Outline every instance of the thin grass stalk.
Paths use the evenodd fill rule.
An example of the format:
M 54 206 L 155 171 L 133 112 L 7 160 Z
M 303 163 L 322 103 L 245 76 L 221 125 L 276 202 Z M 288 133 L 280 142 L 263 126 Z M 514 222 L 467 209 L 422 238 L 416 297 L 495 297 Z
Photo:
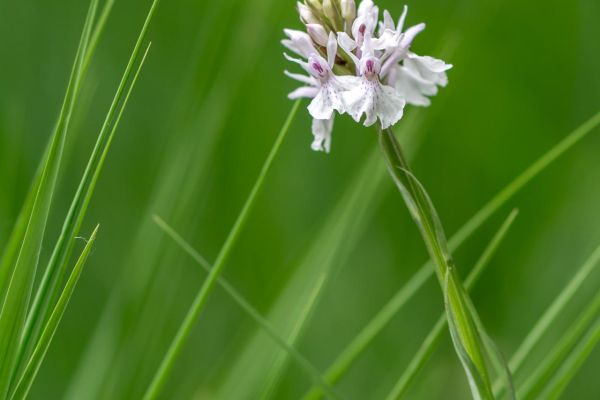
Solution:
M 75 243 L 75 239 L 80 230 L 98 178 L 118 124 L 113 122 L 117 114 L 122 114 L 126 101 L 121 102 L 128 83 L 132 78 L 132 84 L 141 70 L 134 71 L 133 69 L 141 51 L 143 41 L 159 0 L 154 0 L 150 8 L 113 99 L 82 177 L 65 219 L 59 236 L 29 311 L 22 339 L 23 352 L 32 346 L 40 335 L 42 327 L 49 316 L 48 310 L 52 308 L 61 290 L 61 286 Z M 103 27 L 108 14 L 109 8 L 105 8 L 99 27 Z M 97 41 L 101 30 L 96 30 L 95 37 Z M 133 86 L 131 84 L 129 90 L 125 96 L 127 99 Z M 19 354 L 19 363 L 23 358 L 24 354 Z M 121 111 L 117 109 L 121 103 Z
M 493 399 L 490 379 L 485 359 L 484 346 L 468 303 L 468 296 L 458 276 L 454 263 L 448 250 L 445 236 L 438 217 L 424 189 L 412 174 L 394 134 L 391 129 L 379 130 L 379 142 L 387 163 L 388 169 L 422 235 L 423 239 L 436 268 L 437 276 L 444 293 L 450 330 L 457 353 L 467 374 L 473 397 L 477 399 Z
M 110 132 L 105 143 L 101 143 L 102 134 L 98 137 L 98 141 L 93 151 L 87 168 L 81 181 L 79 190 L 85 187 L 85 193 L 79 191 L 74 198 L 70 211 L 77 212 L 77 215 L 68 215 L 63 229 L 67 229 L 67 224 L 74 224 L 68 233 L 63 232 L 60 236 L 69 238 L 66 250 L 68 254 L 64 254 L 58 265 L 49 264 L 48 268 L 57 266 L 61 268 L 58 272 L 66 272 L 66 265 L 69 261 L 76 237 L 79 233 L 96 185 L 116 131 L 118 127 L 131 94 L 146 59 L 151 45 L 148 45 L 136 70 L 116 117 L 112 123 L 105 125 L 106 129 L 110 126 Z M 32 306 L 25 326 L 20 349 L 17 366 L 25 361 L 28 354 L 27 350 L 31 351 L 37 344 L 45 326 L 51 315 L 49 309 L 55 305 L 52 299 L 46 298 L 44 303 L 42 296 L 52 293 L 42 293 L 42 290 L 60 291 L 58 297 L 62 292 L 61 279 L 55 279 L 48 288 L 41 285 L 50 283 L 43 280 L 38 289 L 35 300 Z M 59 245 L 67 242 L 58 242 L 55 251 Z M 13 381 L 18 377 L 15 373 Z M 46 273 L 44 277 L 50 276 Z M 15 370 L 18 374 L 19 368 Z M 102 153 L 98 154 L 101 149 Z
M 315 383 L 330 396 L 334 398 L 340 397 L 328 383 L 324 379 L 318 369 L 290 343 L 282 337 L 266 318 L 255 308 L 224 278 L 218 276 L 217 283 L 263 330 L 274 342 L 287 352 Z M 176 244 L 207 272 L 211 273 L 212 265 L 180 235 L 159 216 L 155 216 L 154 221 Z
M 47 221 L 61 164 L 62 152 L 74 106 L 81 82 L 82 63 L 89 40 L 92 24 L 97 6 L 97 0 L 92 0 L 87 15 L 59 118 L 53 134 L 46 161 L 40 177 L 39 184 L 27 226 L 2 307 L 0 314 L 0 398 L 6 398 L 16 364 L 19 348 L 20 338 L 25 320 L 29 301 L 32 291 Z
M 170 273 L 160 266 L 168 264 L 178 264 L 178 260 L 164 250 L 163 236 L 154 229 L 151 216 L 157 212 L 184 227 L 187 232 L 192 232 L 198 225 L 198 212 L 190 219 L 190 210 L 199 207 L 198 201 L 207 187 L 202 184 L 209 164 L 233 98 L 246 73 L 260 54 L 258 44 L 265 31 L 264 21 L 271 8 L 272 0 L 246 4 L 240 9 L 238 0 L 224 0 L 212 4 L 219 10 L 203 16 L 197 38 L 207 38 L 197 59 L 206 68 L 212 64 L 215 75 L 201 74 L 194 82 L 192 91 L 199 104 L 191 110 L 193 122 L 167 124 L 171 137 L 149 202 L 145 207 L 125 264 L 126 268 L 110 296 L 65 396 L 69 399 L 78 400 L 83 396 L 93 393 L 100 397 L 141 397 L 147 388 L 148 381 L 155 373 L 156 353 L 147 351 L 147 347 L 155 347 L 164 342 L 165 334 L 152 329 L 155 325 L 167 323 L 171 311 L 163 298 L 155 296 L 152 283 L 170 277 Z M 235 29 L 227 29 L 228 24 L 219 23 L 224 15 L 228 18 L 234 15 L 240 17 L 232 25 Z M 137 316 L 123 321 L 122 312 Z M 244 37 L 244 46 L 235 46 L 239 37 Z M 211 60 L 210 48 L 219 59 Z M 198 68 L 191 65 L 186 70 L 197 72 Z M 181 99 L 180 104 L 190 104 L 189 100 Z M 175 107 L 179 112 L 186 107 Z M 197 96 L 199 88 L 204 95 Z M 123 337 L 124 330 L 128 332 L 127 337 Z M 168 290 L 177 290 L 175 286 Z
M 520 370 L 524 362 L 534 348 L 551 326 L 561 312 L 573 298 L 579 289 L 591 274 L 600 264 L 600 247 L 597 247 L 594 251 L 573 277 L 542 315 L 529 332 L 521 344 L 510 359 L 509 366 L 513 374 L 517 374 Z M 496 394 L 501 394 L 500 382 L 494 382 L 494 390 Z
M 195 298 L 190 308 L 146 392 L 144 396 L 145 400 L 155 399 L 159 394 L 181 350 L 205 305 L 207 300 L 213 289 L 220 274 L 229 258 L 231 251 L 239 236 L 249 216 L 258 195 L 264 184 L 266 177 L 296 114 L 301 101 L 296 101 L 291 110 L 270 152 L 248 197 L 217 258 L 211 271 Z
M 569 356 L 562 364 L 559 370 L 540 397 L 545 400 L 555 400 L 559 399 L 572 379 L 594 349 L 600 340 L 600 317 L 599 315 L 593 325 L 578 345 Z
M 95 241 L 99 226 L 96 226 L 86 245 L 74 267 L 66 284 L 42 332 L 40 339 L 27 363 L 26 367 L 10 397 L 11 400 L 23 400 L 27 398 L 32 385 L 47 352 L 71 297 Z
M 564 363 L 570 352 L 596 317 L 600 316 L 600 291 L 576 320 L 542 360 L 519 388 L 518 393 L 518 398 L 524 400 L 533 400 L 538 397 L 544 388 L 550 381 L 553 375 Z
M 43 167 L 45 164 L 52 141 L 51 137 L 39 165 L 36 173 L 23 205 L 5 248 L 0 261 L 0 302 L 2 304 L 8 283 L 8 275 L 18 253 L 19 247 L 26 230 L 29 215 L 33 206 Z M 97 47 L 98 42 L 104 30 L 105 25 L 115 0 L 108 0 L 105 4 L 91 36 L 89 43 L 84 49 L 85 53 L 81 62 L 80 80 L 83 81 L 86 77 L 89 65 Z M 73 103 L 78 97 L 79 90 L 79 85 L 73 95 Z M 57 122 L 57 127 L 60 123 L 60 116 Z

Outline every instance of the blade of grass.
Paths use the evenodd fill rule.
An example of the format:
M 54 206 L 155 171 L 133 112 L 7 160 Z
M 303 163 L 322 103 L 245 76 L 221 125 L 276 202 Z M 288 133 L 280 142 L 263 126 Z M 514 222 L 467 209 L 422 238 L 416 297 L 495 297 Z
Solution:
M 600 340 L 600 317 L 598 317 L 592 327 L 571 354 L 565 361 L 547 388 L 542 394 L 540 398 L 547 400 L 554 400 L 560 397 L 572 379 L 586 360 L 592 351 Z
M 49 312 L 61 287 L 62 277 L 66 271 L 74 245 L 84 219 L 103 166 L 128 101 L 143 66 L 150 47 L 148 45 L 132 78 L 129 87 L 124 95 L 123 91 L 128 81 L 131 70 L 137 59 L 139 48 L 134 50 L 100 132 L 84 173 L 67 215 L 61 232 L 29 312 L 22 337 L 21 346 L 17 365 L 23 362 L 27 355 L 27 350 L 36 345 L 42 329 L 49 317 Z M 120 102 L 120 107 L 117 112 L 116 108 Z
M 165 290 L 165 285 L 154 285 L 172 277 L 172 271 L 160 267 L 164 265 L 179 265 L 180 251 L 165 251 L 163 235 L 155 229 L 151 216 L 157 212 L 182 227 L 183 233 L 190 234 L 197 228 L 199 221 L 198 213 L 189 211 L 199 208 L 198 198 L 202 199 L 211 158 L 238 90 L 248 72 L 261 53 L 260 44 L 268 28 L 263 22 L 271 12 L 273 0 L 243 4 L 241 9 L 238 0 L 223 0 L 218 2 L 208 2 L 198 24 L 198 39 L 203 42 L 196 47 L 204 50 L 191 61 L 199 61 L 200 65 L 189 65 L 185 69 L 191 72 L 203 71 L 211 66 L 215 74 L 200 73 L 196 79 L 183 79 L 185 89 L 181 94 L 182 100 L 174 103 L 172 123 L 166 123 L 170 138 L 151 194 L 142 215 L 124 265 L 128 265 L 116 284 L 67 391 L 66 398 L 77 400 L 92 393 L 99 397 L 110 398 L 138 398 L 142 396 L 159 360 L 160 352 L 149 352 L 147 348 L 163 348 L 168 340 L 166 330 L 156 331 L 153 326 L 170 323 L 172 314 L 169 301 L 178 289 L 176 283 L 169 288 L 166 299 L 163 291 L 158 296 L 155 287 Z M 222 24 L 223 18 L 234 19 L 233 24 Z M 125 321 L 122 317 L 123 311 L 133 316 Z M 244 38 L 244 46 L 239 46 L 239 38 Z M 189 81 L 196 84 L 185 85 Z M 195 107 L 183 107 L 187 104 Z
M 600 123 L 600 111 L 569 134 L 561 141 L 543 155 L 499 192 L 463 225 L 450 239 L 448 243 L 450 251 L 454 251 L 476 232 L 488 219 L 531 181 L 562 155 L 594 130 Z M 325 372 L 325 377 L 329 383 L 335 383 L 347 372 L 354 361 L 358 358 L 379 332 L 381 332 L 406 303 L 425 283 L 434 273 L 432 263 L 428 260 L 363 328 L 340 354 Z
M 143 399 L 150 400 L 156 398 L 165 382 L 175 361 L 205 305 L 207 300 L 215 285 L 216 281 L 228 259 L 231 251 L 239 236 L 247 220 L 256 199 L 264 183 L 265 179 L 297 112 L 300 102 L 296 101 L 289 114 L 268 156 L 250 193 L 216 260 L 212 269 L 197 295 L 169 348 L 160 366 L 151 382 Z
M 28 305 L 32 290 L 47 220 L 61 163 L 62 152 L 76 98 L 81 82 L 81 77 L 83 58 L 88 45 L 91 28 L 97 6 L 97 0 L 92 0 L 87 15 L 60 116 L 53 135 L 52 143 L 49 148 L 46 162 L 42 171 L 36 195 L 31 209 L 31 213 L 15 265 L 12 274 L 0 316 L 0 398 L 4 398 L 8 393 L 10 381 L 13 373 L 18 352 L 20 337 L 25 319 Z
M 8 277 L 15 262 L 19 248 L 24 236 L 28 220 L 38 188 L 42 170 L 45 164 L 52 141 L 52 136 L 49 141 L 45 152 L 40 162 L 31 187 L 26 197 L 23 205 L 2 256 L 0 263 L 0 303 L 3 303 L 8 283 Z M 89 65 L 94 54 L 100 37 L 103 32 L 106 22 L 114 4 L 114 0 L 107 0 L 100 15 L 85 51 L 81 65 L 80 77 L 80 81 L 84 80 L 88 70 Z M 73 100 L 77 98 L 79 93 L 78 88 L 74 88 Z M 59 119 L 57 126 L 61 123 Z
M 344 263 L 346 257 L 350 254 L 348 250 L 354 248 L 378 200 L 375 196 L 381 186 L 384 166 L 377 153 L 372 153 L 363 169 L 359 170 L 316 235 L 304 258 L 295 269 L 294 273 L 280 293 L 267 316 L 268 320 L 288 342 L 296 346 L 309 323 L 319 297 L 314 295 L 317 289 L 322 296 L 324 284 Z M 287 354 L 271 344 L 259 330 L 246 341 L 243 349 L 232 363 L 234 367 L 227 370 L 215 397 L 220 398 L 259 398 L 269 394 L 286 366 Z
M 600 247 L 598 247 L 581 267 L 561 292 L 551 304 L 529 332 L 519 347 L 509 361 L 509 366 L 514 375 L 518 372 L 522 366 L 524 361 L 541 338 L 547 331 L 560 313 L 571 300 L 585 281 L 600 263 Z M 495 388 L 498 393 L 500 388 Z
M 149 10 L 113 99 L 104 121 L 85 170 L 63 224 L 62 229 L 46 268 L 29 313 L 23 337 L 23 347 L 27 348 L 34 344 L 47 317 L 48 311 L 58 296 L 61 284 L 67 268 L 74 244 L 93 194 L 95 186 L 116 131 L 117 126 L 142 64 L 143 59 L 135 73 L 129 89 L 126 94 L 126 87 L 131 78 L 134 67 L 139 57 L 148 28 L 159 0 L 154 0 Z M 113 119 L 118 114 L 116 123 Z M 143 56 L 144 61 L 148 48 Z M 106 9 L 103 15 L 108 15 Z M 122 107 L 118 111 L 119 103 Z
M 444 312 L 438 319 L 434 326 L 428 334 L 417 352 L 410 362 L 408 366 L 390 392 L 386 397 L 387 400 L 393 400 L 402 398 L 405 394 L 417 375 L 422 369 L 437 346 L 443 334 L 446 327 L 447 321 Z M 506 236 L 518 214 L 518 210 L 513 210 L 508 216 L 485 249 L 483 253 L 466 279 L 465 284 L 467 289 L 471 290 L 488 265 L 491 259 Z
M 251 305 L 228 281 L 221 277 L 218 277 L 217 282 L 240 307 L 270 336 L 272 340 L 290 355 L 315 383 L 321 387 L 325 392 L 334 398 L 341 397 L 335 393 L 329 384 L 325 382 L 317 368 L 308 360 L 285 339 L 281 337 L 277 331 L 262 314 Z M 198 264 L 209 273 L 212 268 L 209 262 L 201 255 L 180 235 L 159 216 L 154 216 L 154 222 L 186 253 Z
M 27 398 L 28 394 L 50 345 L 78 281 L 83 268 L 95 241 L 97 233 L 99 227 L 97 225 L 85 246 L 69 277 L 65 286 L 52 312 L 50 317 L 45 325 L 42 333 L 28 362 L 23 374 L 20 378 L 12 395 L 10 398 L 14 400 Z
M 46 156 L 44 156 L 36 173 L 32 184 L 18 217 L 14 227 L 10 235 L 2 256 L 0 263 L 0 304 L 4 303 L 8 288 L 9 280 L 13 270 L 27 227 L 35 199 L 39 186 L 41 176 L 41 172 Z M 45 153 L 46 155 L 49 148 L 49 146 Z
M 519 388 L 518 393 L 518 398 L 525 400 L 532 400 L 538 397 L 544 388 L 550 381 L 553 375 L 565 361 L 570 352 L 577 343 L 594 319 L 600 315 L 600 291 L 581 314 L 575 323 L 571 325 L 559 341 L 536 367 L 532 373 Z
M 324 271 L 318 278 L 316 282 L 312 287 L 310 292 L 308 293 L 306 302 L 300 311 L 299 316 L 292 327 L 289 337 L 289 342 L 295 344 L 303 334 L 306 327 L 305 321 L 309 320 L 316 307 L 318 300 L 322 294 L 326 282 L 330 274 Z M 268 372 L 266 378 L 266 384 L 259 398 L 265 400 L 275 396 L 279 382 L 285 371 L 289 358 L 289 353 L 284 352 L 280 352 L 277 356 L 274 363 Z

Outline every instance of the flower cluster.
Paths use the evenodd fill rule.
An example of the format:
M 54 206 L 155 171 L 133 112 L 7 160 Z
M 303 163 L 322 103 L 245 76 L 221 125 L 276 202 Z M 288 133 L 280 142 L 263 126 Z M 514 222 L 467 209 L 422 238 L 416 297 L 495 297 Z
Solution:
M 354 0 L 305 0 L 297 5 L 301 20 L 307 31 L 284 29 L 287 38 L 281 43 L 297 57 L 283 53 L 287 59 L 298 64 L 308 75 L 297 74 L 285 71 L 286 75 L 305 85 L 288 94 L 290 99 L 307 98 L 313 99 L 307 109 L 313 118 L 312 131 L 314 138 L 312 150 L 329 152 L 335 112 L 342 114 L 347 113 L 358 123 L 364 118 L 364 126 L 370 126 L 379 121 L 383 130 L 394 125 L 402 118 L 405 104 L 427 106 L 431 103 L 427 96 L 436 95 L 439 86 L 444 87 L 447 83 L 446 71 L 452 67 L 441 60 L 426 56 L 420 56 L 410 51 L 412 40 L 426 27 L 423 23 L 404 29 L 407 10 L 406 5 L 397 25 L 387 10 L 383 11 L 383 20 L 379 21 L 379 8 L 370 0 L 363 0 L 357 8 Z

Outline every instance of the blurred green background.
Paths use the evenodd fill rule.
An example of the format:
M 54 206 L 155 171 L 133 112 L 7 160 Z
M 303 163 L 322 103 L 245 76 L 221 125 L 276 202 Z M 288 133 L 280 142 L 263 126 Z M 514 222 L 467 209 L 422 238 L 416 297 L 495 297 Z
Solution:
M 153 46 L 112 148 L 83 230 L 86 236 L 98 221 L 102 226 L 96 246 L 31 394 L 34 399 L 139 398 L 206 274 L 154 225 L 152 215 L 160 215 L 210 260 L 214 260 L 292 104 L 285 97 L 296 85 L 281 73 L 291 66 L 282 58 L 282 28 L 301 28 L 292 0 L 162 1 L 150 29 Z M 450 83 L 426 110 L 411 108 L 397 129 L 409 129 L 406 139 L 414 152 L 414 170 L 429 191 L 450 235 L 511 179 L 600 108 L 600 4 L 597 0 L 535 1 L 409 0 L 408 24 L 426 21 L 427 28 L 412 45 L 416 53 L 440 57 L 456 66 L 449 73 Z M 331 155 L 311 152 L 310 117 L 301 108 L 224 275 L 261 313 L 268 314 L 298 269 L 333 262 L 333 274 L 297 346 L 322 371 L 426 259 L 426 251 L 400 197 L 390 179 L 383 179 L 355 215 L 355 240 L 342 239 L 331 255 L 325 249 L 307 258 L 321 230 L 333 214 L 376 145 L 375 134 L 345 118 L 337 119 Z M 529 185 L 454 255 L 464 277 L 509 211 L 516 206 L 521 211 L 515 225 L 472 296 L 491 334 L 506 354 L 511 354 L 546 307 L 600 241 L 600 132 L 594 132 Z M 88 4 L 80 0 L 0 2 L 0 245 L 6 241 L 56 119 Z M 54 242 L 150 2 L 146 0 L 117 0 L 88 77 L 69 139 L 59 192 L 54 201 L 48 236 Z M 217 288 L 178 361 L 162 398 L 228 398 L 226 387 L 239 385 L 233 367 L 258 328 L 223 291 Z M 432 279 L 378 337 L 338 386 L 349 399 L 379 399 L 389 391 L 444 307 L 437 282 Z M 469 390 L 447 335 L 408 396 L 417 399 L 467 399 Z M 568 399 L 600 399 L 600 351 L 596 348 L 564 396 Z M 526 369 L 531 369 L 599 286 L 595 275 L 550 336 L 527 361 Z M 272 398 L 298 399 L 311 383 L 292 362 Z M 403 2 L 382 0 L 377 3 L 399 16 Z M 261 359 L 247 365 L 248 374 L 268 374 Z M 265 357 L 278 347 L 264 338 Z

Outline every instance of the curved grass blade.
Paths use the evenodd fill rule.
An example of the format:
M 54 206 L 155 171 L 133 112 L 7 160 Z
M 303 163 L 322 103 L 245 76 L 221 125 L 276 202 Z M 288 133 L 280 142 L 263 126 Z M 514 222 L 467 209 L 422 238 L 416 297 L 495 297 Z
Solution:
M 39 186 L 41 175 L 41 170 L 44 164 L 42 161 L 34 177 L 34 179 L 18 217 L 6 245 L 0 261 L 0 304 L 4 303 L 10 277 L 12 273 L 20 247 L 24 237 L 35 199 Z M 46 158 L 45 154 L 42 160 L 43 162 Z
M 12 400 L 21 400 L 26 398 L 42 363 L 70 299 L 72 295 L 83 268 L 95 241 L 99 226 L 97 225 L 92 234 L 73 269 L 67 282 L 52 312 L 50 317 L 45 325 L 42 333 L 28 362 L 23 374 L 20 378 L 10 398 Z
M 23 327 L 36 273 L 38 261 L 47 220 L 61 163 L 62 152 L 77 94 L 81 83 L 83 58 L 88 45 L 93 21 L 97 6 L 97 0 L 92 0 L 89 8 L 80 42 L 59 119 L 54 132 L 47 159 L 41 173 L 38 188 L 16 262 L 13 269 L 10 281 L 0 314 L 0 398 L 4 398 L 8 392 L 19 348 L 20 337 Z
M 0 303 L 3 303 L 8 283 L 8 277 L 16 260 L 19 248 L 24 236 L 28 220 L 38 188 L 41 175 L 42 169 L 45 164 L 52 141 L 51 137 L 34 178 L 33 182 L 29 190 L 24 203 L 5 247 L 0 264 Z M 86 46 L 84 55 L 81 63 L 80 80 L 84 81 L 90 63 L 98 43 L 115 0 L 107 0 L 89 41 L 89 45 Z M 78 91 L 76 90 L 73 95 L 73 99 L 78 98 Z M 56 124 L 60 124 L 60 119 Z
M 597 128 L 600 123 L 600 112 L 598 112 L 569 134 L 565 138 L 539 158 L 499 192 L 463 225 L 448 241 L 449 251 L 454 251 L 458 248 L 469 238 L 496 212 L 530 182 L 561 156 Z M 385 328 L 391 320 L 402 308 L 406 303 L 425 283 L 433 274 L 432 262 L 428 261 L 414 274 L 404 286 L 397 291 L 394 295 L 366 325 L 332 363 L 325 373 L 325 377 L 329 383 L 334 383 L 339 380 L 373 340 L 377 334 Z
M 49 262 L 46 268 L 29 313 L 23 338 L 24 346 L 28 347 L 35 341 L 41 327 L 45 321 L 44 316 L 51 307 L 59 293 L 61 283 L 65 274 L 75 241 L 83 221 L 106 156 L 125 106 L 143 62 L 143 59 L 136 72 L 133 69 L 139 57 L 149 24 L 152 18 L 159 0 L 155 0 L 152 4 L 137 40 L 106 116 L 85 170 L 63 224 L 61 232 L 54 248 Z M 105 21 L 110 10 L 108 7 L 103 13 L 104 18 L 100 21 Z M 128 91 L 126 87 L 133 73 L 134 76 Z M 148 49 L 143 56 L 144 60 Z M 103 26 L 103 22 L 98 26 Z
M 541 338 L 550 327 L 560 313 L 571 300 L 585 281 L 600 263 L 600 247 L 598 247 L 586 261 L 577 272 L 536 323 L 512 357 L 509 362 L 509 366 L 513 374 L 516 374 L 522 366 L 524 361 Z M 497 386 L 495 391 L 500 391 Z
M 128 101 L 146 59 L 150 46 L 148 45 L 134 74 L 126 93 L 122 93 L 129 79 L 130 69 L 136 62 L 138 54 L 134 51 L 101 130 L 74 198 L 63 225 L 62 230 L 40 284 L 29 312 L 22 337 L 21 350 L 18 357 L 18 366 L 25 359 L 27 350 L 34 347 L 41 333 L 42 328 L 50 316 L 49 311 L 54 303 L 62 284 L 62 277 L 66 271 L 71 254 L 89 205 L 98 179 Z M 120 103 L 120 109 L 115 110 Z
M 519 388 L 518 393 L 518 398 L 524 400 L 532 400 L 537 398 L 551 379 L 553 374 L 563 365 L 570 352 L 577 343 L 594 319 L 600 315 L 600 293 L 598 293 L 578 318 L 576 322 L 572 324 L 559 341 L 542 361 L 538 364 L 533 372 Z
M 344 262 L 348 254 L 348 250 L 354 248 L 365 225 L 374 209 L 375 195 L 382 182 L 384 168 L 378 153 L 373 153 L 369 158 L 364 168 L 358 172 L 314 238 L 307 254 L 297 267 L 271 308 L 266 318 L 291 345 L 296 345 L 310 321 L 315 307 L 323 292 L 326 282 Z M 261 332 L 257 331 L 247 341 L 243 349 L 232 363 L 234 367 L 228 370 L 216 393 L 216 398 L 260 398 L 272 392 L 286 366 L 287 355 L 269 341 Z M 370 207 L 362 206 L 369 203 Z M 269 374 L 264 374 L 267 369 Z
M 269 154 L 249 195 L 224 244 L 206 280 L 197 294 L 188 312 L 146 392 L 144 399 L 149 400 L 157 397 L 169 374 L 175 361 L 205 305 L 208 298 L 214 288 L 216 281 L 228 259 L 232 249 L 238 238 L 245 224 L 257 197 L 264 183 L 266 177 L 296 114 L 299 107 L 300 101 L 296 101 L 289 114 Z
M 334 398 L 339 398 L 340 396 L 336 394 L 331 386 L 325 382 L 317 368 L 289 343 L 277 333 L 276 329 L 270 324 L 268 320 L 245 299 L 228 281 L 221 277 L 218 277 L 217 282 L 228 294 L 273 340 L 295 360 L 299 366 L 303 368 L 309 377 L 329 395 Z M 209 262 L 201 255 L 182 237 L 159 216 L 154 216 L 154 221 L 174 242 L 208 273 L 212 268 Z
M 147 351 L 148 348 L 164 348 L 164 343 L 170 339 L 165 332 L 152 329 L 158 324 L 171 324 L 172 313 L 163 294 L 157 295 L 154 284 L 173 272 L 161 266 L 177 263 L 183 255 L 178 251 L 166 251 L 164 235 L 155 229 L 151 216 L 158 212 L 181 227 L 183 233 L 192 233 L 198 226 L 197 213 L 189 211 L 197 208 L 207 186 L 198 183 L 206 181 L 212 155 L 221 138 L 219 134 L 223 129 L 238 90 L 255 61 L 260 58 L 262 38 L 269 28 L 263 23 L 273 9 L 274 0 L 266 0 L 241 4 L 236 0 L 224 0 L 216 2 L 200 2 L 204 10 L 198 24 L 196 47 L 199 53 L 191 57 L 185 69 L 191 76 L 182 80 L 184 89 L 172 108 L 171 123 L 166 123 L 170 133 L 157 178 L 138 225 L 124 264 L 128 265 L 115 285 L 73 377 L 70 381 L 65 398 L 77 400 L 90 394 L 106 398 L 139 398 L 143 395 L 161 357 L 160 351 Z M 172 299 L 178 289 L 175 285 L 168 287 L 161 285 L 161 289 L 167 289 L 167 298 Z M 121 317 L 124 309 L 135 316 L 126 320 Z M 207 68 L 214 70 L 215 74 L 197 73 Z M 238 43 L 240 37 L 244 37 L 244 46 L 229 45 Z M 222 24 L 223 18 L 232 19 L 233 24 Z
M 437 346 L 443 334 L 446 327 L 447 320 L 444 313 L 438 319 L 435 325 L 429 333 L 397 383 L 386 397 L 387 400 L 394 400 L 402 398 L 417 375 L 422 369 Z M 508 216 L 485 249 L 483 253 L 468 276 L 465 282 L 467 290 L 471 290 L 487 267 L 491 259 L 506 236 L 518 214 L 518 210 L 513 210 Z
M 547 400 L 554 400 L 560 397 L 572 379 L 600 340 L 600 317 L 597 318 L 593 326 L 567 359 L 565 361 L 547 388 L 542 394 L 540 398 Z

